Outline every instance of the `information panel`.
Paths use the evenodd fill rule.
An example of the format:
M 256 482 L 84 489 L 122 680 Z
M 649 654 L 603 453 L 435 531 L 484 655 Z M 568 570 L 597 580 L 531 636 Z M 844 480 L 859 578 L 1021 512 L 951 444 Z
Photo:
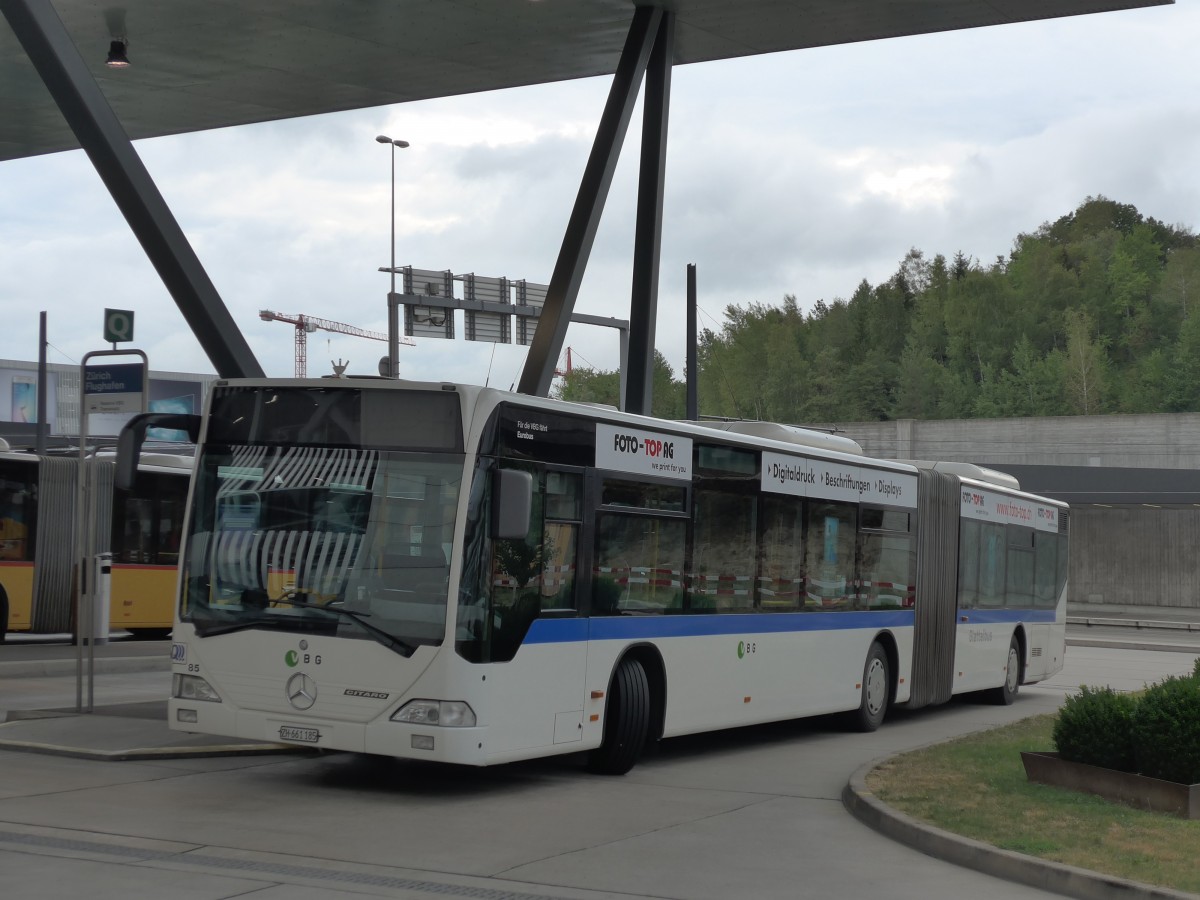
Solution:
M 1030 526 L 1041 531 L 1058 532 L 1058 508 L 1022 498 L 1012 497 L 970 486 L 963 485 L 961 499 L 961 515 L 965 518 Z
M 145 368 L 142 364 L 129 364 L 114 364 L 99 366 L 90 366 L 85 369 L 84 398 L 84 413 L 140 413 L 143 408 L 142 396 L 145 389 Z
M 818 499 L 870 503 L 911 508 L 916 508 L 917 478 L 914 474 L 876 469 L 828 460 L 789 456 L 763 450 L 762 457 L 761 488 L 765 491 Z
M 632 427 L 596 423 L 596 468 L 685 480 L 691 479 L 692 440 L 687 437 L 652 432 Z

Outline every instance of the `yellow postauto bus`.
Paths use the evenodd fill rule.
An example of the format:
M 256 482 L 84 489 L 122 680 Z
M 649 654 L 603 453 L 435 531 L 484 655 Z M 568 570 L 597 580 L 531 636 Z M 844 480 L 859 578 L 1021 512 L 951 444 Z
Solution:
M 2 449 L 0 453 L 0 642 L 10 633 L 69 633 L 73 631 L 77 527 L 76 507 L 80 464 L 77 456 L 38 455 L 27 451 Z M 110 624 L 113 630 L 125 629 L 143 636 L 165 636 L 171 629 L 180 535 L 193 460 L 188 454 L 146 452 L 140 457 L 138 481 L 131 491 L 113 489 L 113 461 L 102 457 L 85 460 L 84 472 L 92 490 L 97 552 L 112 552 Z

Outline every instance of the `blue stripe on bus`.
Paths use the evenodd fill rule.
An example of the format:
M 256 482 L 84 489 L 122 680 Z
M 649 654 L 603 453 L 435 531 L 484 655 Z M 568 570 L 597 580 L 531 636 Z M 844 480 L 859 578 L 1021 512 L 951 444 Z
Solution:
M 777 633 L 850 629 L 876 629 L 913 626 L 914 613 L 910 610 L 889 611 L 779 613 L 757 614 L 698 614 L 676 615 L 608 616 L 585 619 L 537 619 L 532 624 L 523 643 L 550 643 L 591 640 L 664 638 L 671 637 Z
M 882 629 L 914 626 L 913 610 L 800 612 L 796 613 L 611 616 L 565 619 L 538 619 L 533 622 L 524 640 L 525 644 L 539 644 L 614 639 L 632 639 L 844 630 L 849 629 Z M 959 624 L 1052 623 L 1056 620 L 1055 609 L 983 609 L 959 610 L 970 621 Z
M 1054 608 L 1046 609 L 1015 608 L 1011 609 L 989 609 L 973 608 L 959 610 L 960 624 L 972 625 L 977 624 L 991 624 L 1024 622 L 1031 623 L 1052 623 L 1056 621 L 1056 612 Z M 960 621 L 965 615 L 967 622 Z

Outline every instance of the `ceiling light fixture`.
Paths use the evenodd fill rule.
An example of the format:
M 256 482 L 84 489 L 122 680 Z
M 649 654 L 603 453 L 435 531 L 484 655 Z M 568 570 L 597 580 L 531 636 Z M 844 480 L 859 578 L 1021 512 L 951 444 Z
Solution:
M 109 68 L 125 68 L 131 65 L 127 55 L 128 44 L 126 40 L 122 39 L 115 39 L 110 42 L 110 46 L 105 63 Z

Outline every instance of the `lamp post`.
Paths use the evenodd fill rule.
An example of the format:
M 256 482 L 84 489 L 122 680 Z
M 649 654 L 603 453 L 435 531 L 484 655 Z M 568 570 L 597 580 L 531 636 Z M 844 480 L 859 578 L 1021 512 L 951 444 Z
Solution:
M 399 314 L 399 304 L 396 292 L 395 227 L 395 148 L 405 149 L 409 147 L 409 142 L 378 134 L 375 141 L 391 146 L 391 263 L 390 267 L 391 277 L 390 290 L 388 296 L 388 368 L 387 377 L 398 378 Z

